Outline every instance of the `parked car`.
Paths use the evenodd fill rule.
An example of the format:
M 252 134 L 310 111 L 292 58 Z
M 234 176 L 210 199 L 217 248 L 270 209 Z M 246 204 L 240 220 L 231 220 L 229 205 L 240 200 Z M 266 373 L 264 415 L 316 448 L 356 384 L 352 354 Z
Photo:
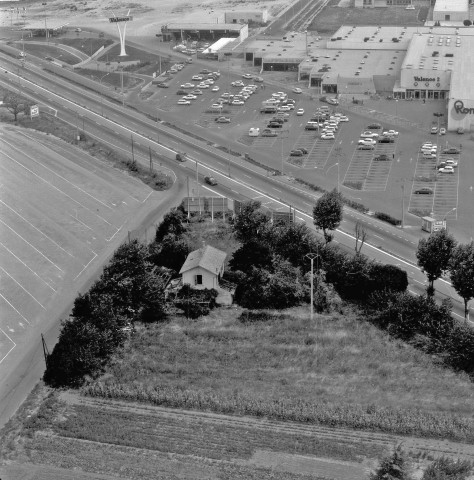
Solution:
M 359 150 L 372 150 L 376 147 L 374 145 L 368 144 L 361 144 L 356 148 Z
M 220 116 L 215 118 L 215 122 L 220 123 L 230 123 L 231 121 L 232 120 L 228 117 Z
M 392 160 L 393 157 L 390 156 L 386 154 L 381 154 L 377 156 L 372 160 L 377 161 L 388 161 Z
M 457 129 L 457 134 L 464 134 L 464 128 L 460 127 Z
M 423 188 L 416 189 L 413 193 L 417 195 L 432 195 L 434 190 L 428 187 L 421 187 Z
M 381 130 L 383 126 L 377 123 L 373 123 L 371 124 L 370 124 L 366 127 L 368 131 L 369 130 Z
M 197 87 L 201 89 L 208 89 L 211 87 L 207 84 L 202 82 L 198 84 Z
M 458 166 L 458 162 L 452 158 L 446 158 L 444 161 L 446 165 L 448 165 L 454 167 L 454 168 Z
M 197 99 L 197 96 L 191 94 L 187 94 L 187 95 L 183 97 L 183 99 L 188 100 L 192 100 Z
M 213 109 L 217 109 L 221 110 L 223 108 L 223 104 L 219 103 L 215 103 L 213 104 L 212 104 L 210 108 Z
M 269 122 L 267 125 L 268 128 L 282 128 L 282 124 L 278 122 Z
M 349 118 L 346 116 L 343 115 L 339 117 L 339 121 L 342 122 L 349 122 Z
M 159 83 L 158 83 L 155 85 L 159 88 L 169 88 L 169 85 L 165 83 L 161 82 Z
M 303 156 L 303 152 L 301 150 L 297 149 L 293 150 L 290 151 L 290 156 L 299 157 Z
M 180 105 L 189 105 L 192 103 L 188 100 L 185 100 L 184 98 L 179 100 L 178 100 L 177 104 Z
M 301 94 L 302 93 L 302 89 L 297 87 L 296 87 L 292 89 L 292 92 L 297 94 Z
M 262 131 L 261 136 L 264 137 L 274 137 L 278 136 L 278 133 L 274 130 L 266 129 Z
M 438 169 L 438 172 L 443 173 L 455 174 L 454 173 L 454 167 L 452 166 L 447 165 Z
M 449 147 L 442 150 L 443 155 L 444 154 L 459 154 L 460 152 L 460 150 L 458 148 L 454 147 Z
M 372 139 L 366 138 L 364 139 L 360 139 L 358 142 L 359 145 L 372 145 L 372 146 L 376 144 L 376 141 Z
M 335 135 L 334 134 L 330 132 L 326 132 L 321 134 L 321 139 L 330 139 L 334 140 L 335 139 Z
M 254 76 L 253 81 L 260 83 L 261 83 L 265 80 L 261 77 L 257 77 L 259 76 L 255 77 Z
M 231 104 L 232 105 L 243 105 L 246 103 L 242 100 L 236 99 L 234 99 Z
M 439 135 L 446 135 L 446 129 L 447 128 L 441 127 L 439 131 Z
M 202 81 L 203 79 L 204 78 L 200 75 L 194 75 L 193 77 L 192 75 L 192 80 L 197 81 Z
M 241 81 L 235 81 L 231 83 L 231 86 L 238 87 L 242 87 L 246 85 Z
M 182 87 L 180 88 L 185 89 L 191 89 L 195 88 L 195 84 L 190 83 L 186 83 L 180 86 Z
M 430 130 L 430 133 L 433 134 L 437 134 L 438 132 L 438 127 L 436 126 L 432 126 Z
M 179 90 L 176 92 L 178 96 L 179 95 L 186 95 L 189 93 L 185 90 L 179 89 L 181 90 Z
M 204 179 L 205 182 L 210 185 L 213 186 L 217 185 L 218 183 L 215 179 L 215 178 L 210 176 L 206 176 Z
M 382 136 L 384 137 L 380 137 L 378 140 L 379 143 L 394 143 L 395 141 L 394 137 L 388 137 Z
M 362 138 L 378 138 L 379 136 L 379 134 L 374 132 L 369 131 L 365 131 L 359 136 Z
M 400 133 L 396 131 L 391 129 L 391 130 L 384 131 L 383 134 L 385 136 L 398 136 L 399 134 Z
M 203 94 L 202 90 L 198 89 L 196 89 L 192 91 L 191 94 L 196 95 L 201 95 Z
M 311 130 L 319 130 L 319 127 L 317 123 L 313 122 L 308 122 L 305 126 L 305 128 L 304 129 L 308 131 Z

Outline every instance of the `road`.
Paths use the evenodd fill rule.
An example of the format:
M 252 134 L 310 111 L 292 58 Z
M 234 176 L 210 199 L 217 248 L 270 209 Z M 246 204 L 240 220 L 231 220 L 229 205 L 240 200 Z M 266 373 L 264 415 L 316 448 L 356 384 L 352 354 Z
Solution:
M 211 174 L 218 179 L 219 184 L 216 193 L 242 199 L 257 198 L 266 206 L 275 210 L 296 209 L 298 218 L 312 225 L 312 207 L 319 195 L 301 188 L 286 177 L 268 177 L 266 170 L 246 162 L 241 158 L 225 154 L 201 140 L 188 136 L 162 124 L 146 118 L 138 112 L 123 108 L 90 92 L 85 92 L 78 87 L 38 69 L 33 72 L 25 68 L 19 81 L 23 92 L 31 92 L 32 96 L 57 109 L 59 116 L 72 124 L 83 123 L 84 129 L 88 135 L 95 135 L 102 140 L 122 149 L 126 152 L 130 151 L 130 137 L 133 133 L 135 150 L 144 164 L 148 164 L 148 147 L 159 155 L 163 164 L 179 169 L 190 178 L 195 178 L 196 162 L 201 180 L 203 175 Z M 426 277 L 415 265 L 415 252 L 417 238 L 409 233 L 378 221 L 355 211 L 346 209 L 343 222 L 334 239 L 346 249 L 353 250 L 355 242 L 353 234 L 356 222 L 360 222 L 369 233 L 369 242 L 364 248 L 364 252 L 376 261 L 397 265 L 407 270 L 410 282 L 410 291 L 416 294 L 423 294 L 426 287 Z M 436 284 L 438 298 L 452 297 L 454 304 L 454 315 L 458 318 L 463 318 L 463 302 L 446 280 L 438 280 Z M 5 81 L 5 77 L 18 81 L 14 60 L 3 57 L 1 63 L 3 67 L 0 81 Z M 201 131 L 200 135 L 234 150 L 243 146 L 224 141 L 212 131 Z M 177 166 L 174 160 L 174 151 L 193 151 L 191 157 L 195 162 L 189 161 Z M 160 110 L 160 119 L 176 121 L 175 115 L 168 115 Z M 9 74 L 3 72 L 10 69 Z

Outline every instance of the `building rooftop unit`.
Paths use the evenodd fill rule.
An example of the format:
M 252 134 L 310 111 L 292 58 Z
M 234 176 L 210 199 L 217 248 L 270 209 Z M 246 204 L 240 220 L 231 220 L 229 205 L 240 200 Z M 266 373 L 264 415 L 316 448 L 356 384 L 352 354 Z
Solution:
M 245 27 L 246 25 L 231 23 L 169 23 L 164 26 L 167 30 L 172 31 L 178 31 L 182 30 L 189 31 L 195 30 L 198 31 L 204 30 L 205 31 L 239 31 Z

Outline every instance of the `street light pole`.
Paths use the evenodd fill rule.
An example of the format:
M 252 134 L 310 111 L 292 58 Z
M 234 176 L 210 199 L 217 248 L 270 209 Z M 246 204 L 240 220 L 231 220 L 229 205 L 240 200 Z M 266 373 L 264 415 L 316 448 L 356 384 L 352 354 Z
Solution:
M 443 217 L 443 222 L 445 222 L 447 221 L 447 217 L 449 214 L 450 213 L 457 210 L 457 208 L 455 207 L 453 208 L 446 213 Z M 445 226 L 446 231 L 448 231 L 447 224 L 445 223 L 446 227 Z
M 311 274 L 310 283 L 311 293 L 310 291 L 311 297 L 311 301 L 310 318 L 311 322 L 313 320 L 314 310 L 314 302 L 313 281 L 313 265 L 314 259 L 318 257 L 317 253 L 310 252 L 310 253 L 305 254 L 305 257 L 310 259 L 311 265 Z
M 340 171 L 339 162 L 338 162 L 329 167 L 330 168 L 326 171 L 326 175 L 330 170 L 330 169 L 336 166 L 337 166 L 337 193 L 339 193 L 340 177 Z
M 404 200 L 405 186 L 403 182 L 401 186 L 402 192 L 402 212 L 401 227 L 403 230 L 404 226 Z
M 108 72 L 100 78 L 100 87 L 101 93 L 100 91 L 101 105 L 101 114 L 103 117 L 103 95 L 104 97 L 102 90 L 102 80 L 111 72 Z

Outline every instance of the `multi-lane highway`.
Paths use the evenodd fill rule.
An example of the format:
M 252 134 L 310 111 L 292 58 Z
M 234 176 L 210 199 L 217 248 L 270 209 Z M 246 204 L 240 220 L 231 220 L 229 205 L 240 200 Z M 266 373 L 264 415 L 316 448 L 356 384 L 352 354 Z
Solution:
M 211 130 L 199 132 L 211 142 L 186 135 L 162 123 L 157 123 L 139 112 L 109 101 L 91 91 L 84 91 L 80 87 L 48 73 L 33 64 L 21 69 L 21 77 L 19 78 L 18 62 L 5 56 L 0 56 L 1 67 L 0 80 L 4 85 L 19 85 L 22 93 L 36 99 L 52 113 L 74 125 L 82 126 L 88 136 L 94 136 L 126 152 L 130 152 L 130 139 L 133 134 L 136 157 L 147 165 L 149 147 L 155 152 L 163 164 L 175 168 L 191 178 L 195 178 L 196 166 L 201 177 L 210 173 L 218 180 L 219 186 L 215 188 L 216 193 L 242 199 L 253 198 L 261 200 L 264 205 L 275 210 L 295 208 L 299 219 L 312 225 L 311 211 L 318 195 L 300 187 L 286 177 L 269 177 L 266 170 L 246 162 L 241 158 L 226 154 L 212 145 L 218 142 L 222 145 L 222 139 Z M 358 220 L 369 233 L 370 242 L 364 248 L 364 252 L 375 260 L 400 266 L 408 271 L 411 291 L 420 295 L 425 290 L 426 278 L 415 265 L 415 252 L 417 239 L 409 233 L 382 223 L 355 211 L 346 210 L 345 217 L 340 229 L 336 234 L 335 240 L 352 251 L 355 242 L 352 233 Z M 454 314 L 461 319 L 463 310 L 462 301 L 446 281 L 440 280 L 436 285 L 439 295 L 452 297 L 455 304 Z M 188 151 L 192 160 L 177 165 L 174 159 L 175 151 Z M 166 112 L 160 111 L 160 119 L 167 120 Z M 230 141 L 223 144 L 229 148 L 236 146 Z M 176 122 L 176 115 L 170 115 L 170 119 Z

